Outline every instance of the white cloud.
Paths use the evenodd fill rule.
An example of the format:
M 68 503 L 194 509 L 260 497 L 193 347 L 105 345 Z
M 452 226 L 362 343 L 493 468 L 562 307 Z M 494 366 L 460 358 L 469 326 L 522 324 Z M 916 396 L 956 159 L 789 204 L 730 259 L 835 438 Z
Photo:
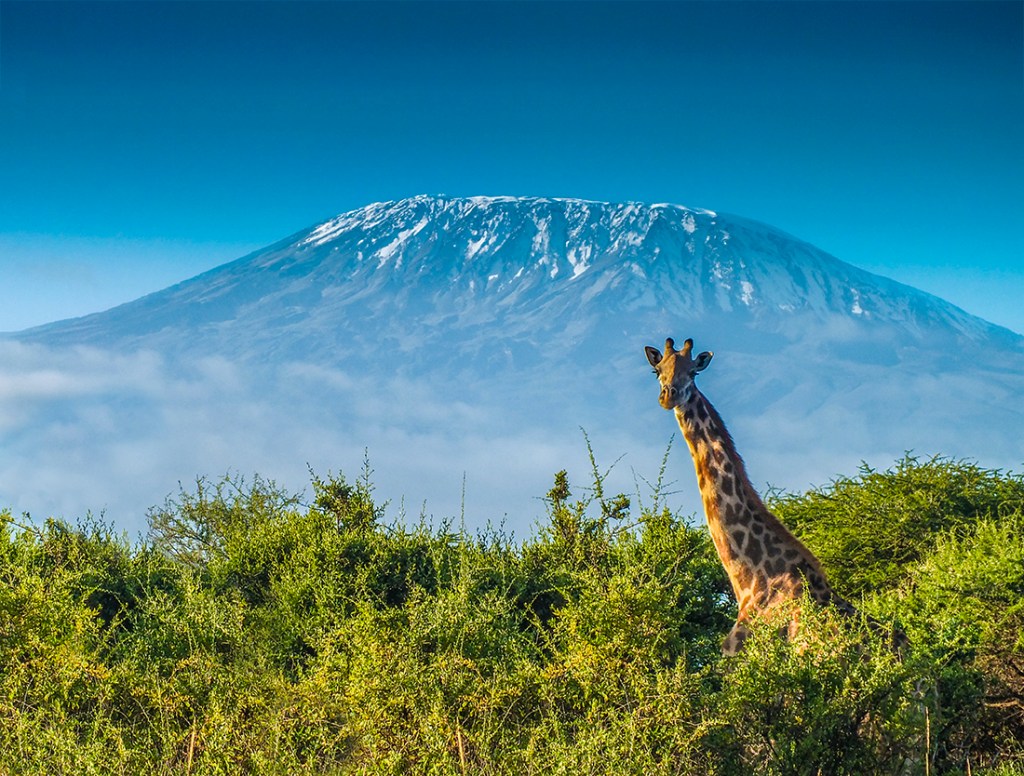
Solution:
M 461 510 L 464 473 L 466 523 L 472 528 L 502 521 L 521 538 L 546 514 L 541 500 L 558 469 L 567 468 L 577 497 L 592 481 L 582 428 L 587 431 L 602 471 L 620 457 L 605 486 L 609 494 L 636 490 L 634 473 L 653 482 L 670 436 L 677 436 L 666 474 L 672 507 L 701 514 L 692 465 L 672 415 L 658 408 L 650 376 L 638 362 L 636 373 L 613 373 L 602 382 L 580 377 L 577 386 L 598 385 L 595 396 L 570 394 L 555 374 L 547 385 L 425 382 L 414 375 L 368 376 L 363 371 L 302 363 L 260 369 L 216 357 L 178 364 L 151 353 L 116 354 L 94 349 L 51 350 L 41 347 L 0 342 L 0 505 L 41 518 L 52 515 L 74 518 L 103 511 L 131 535 L 145 529 L 144 512 L 199 477 L 258 473 L 295 492 L 308 486 L 308 469 L 358 476 L 368 450 L 378 496 L 414 520 L 425 501 L 428 515 L 458 520 Z M 1019 438 L 1009 432 L 1021 426 L 1019 377 L 966 372 L 937 377 L 929 371 L 888 384 L 885 371 L 871 365 L 836 372 L 806 364 L 804 373 L 794 374 L 791 360 L 776 354 L 731 357 L 702 379 L 702 387 L 723 415 L 758 489 L 767 483 L 793 490 L 827 482 L 837 474 L 854 474 L 861 459 L 884 469 L 906 450 L 978 458 L 983 465 L 1020 469 Z

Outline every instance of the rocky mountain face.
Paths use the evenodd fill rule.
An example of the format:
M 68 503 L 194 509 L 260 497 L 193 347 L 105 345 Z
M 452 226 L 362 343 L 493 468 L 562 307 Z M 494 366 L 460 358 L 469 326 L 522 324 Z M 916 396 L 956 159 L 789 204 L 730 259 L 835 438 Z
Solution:
M 687 337 L 718 355 L 700 384 L 725 417 L 755 479 L 797 489 L 852 470 L 862 460 L 884 466 L 906 450 L 970 457 L 990 465 L 1020 467 L 1024 413 L 1024 338 L 966 313 L 943 300 L 848 265 L 789 235 L 746 219 L 672 205 L 613 204 L 561 199 L 418 197 L 354 210 L 193 279 L 106 312 L 27 330 L 1 343 L 26 370 L 87 370 L 108 359 L 126 380 L 53 398 L 24 397 L 33 420 L 8 422 L 20 440 L 40 430 L 95 428 L 99 415 L 115 447 L 134 440 L 151 455 L 149 505 L 181 479 L 233 469 L 289 478 L 296 462 L 351 471 L 353 451 L 367 449 L 387 494 L 445 516 L 464 510 L 475 523 L 507 515 L 520 531 L 543 512 L 535 500 L 554 471 L 586 458 L 580 426 L 611 460 L 623 454 L 640 477 L 648 476 L 676 427 L 673 418 L 659 409 L 642 346 Z M 690 464 L 680 442 L 671 462 L 685 506 L 696 508 Z M 107 458 L 111 493 L 119 489 L 115 462 L 92 434 L 84 434 L 79 456 L 90 465 Z M 8 479 L 18 471 L 9 448 L 0 454 L 0 504 L 17 494 Z M 182 438 L 186 416 L 197 439 L 169 459 L 159 440 Z M 468 496 L 459 502 L 463 472 Z

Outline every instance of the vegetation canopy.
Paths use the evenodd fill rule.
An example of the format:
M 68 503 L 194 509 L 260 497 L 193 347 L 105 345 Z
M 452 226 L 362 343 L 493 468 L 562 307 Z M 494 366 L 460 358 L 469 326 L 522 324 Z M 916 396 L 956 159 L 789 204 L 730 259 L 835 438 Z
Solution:
M 868 469 L 802 495 L 775 494 L 769 505 L 819 557 L 838 590 L 877 620 L 900 624 L 911 646 L 898 656 L 871 627 L 806 606 L 796 638 L 783 641 L 776 622 L 758 623 L 741 655 L 723 659 L 719 646 L 736 615 L 727 582 L 706 531 L 664 508 L 659 478 L 652 498 L 606 494 L 598 467 L 590 487 L 578 492 L 560 471 L 545 499 L 547 515 L 530 538 L 518 543 L 498 528 L 470 534 L 451 525 L 399 524 L 375 501 L 368 467 L 357 481 L 313 475 L 311 504 L 261 478 L 202 481 L 150 513 L 147 538 L 133 543 L 93 518 L 74 525 L 51 519 L 39 528 L 4 511 L 0 523 L 0 772 L 7 774 L 236 774 L 366 773 L 481 774 L 867 774 L 1024 773 L 1024 478 L 959 461 L 905 457 L 884 473 Z

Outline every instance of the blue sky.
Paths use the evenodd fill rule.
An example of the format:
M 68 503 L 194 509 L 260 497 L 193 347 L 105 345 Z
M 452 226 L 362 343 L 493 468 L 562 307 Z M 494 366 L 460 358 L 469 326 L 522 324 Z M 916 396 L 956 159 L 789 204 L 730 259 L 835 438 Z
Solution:
M 1024 4 L 976 2 L 476 3 L 0 2 L 0 332 L 99 310 L 196 274 L 350 208 L 421 193 L 534 195 L 677 203 L 729 212 L 771 223 L 848 261 L 938 294 L 985 318 L 1024 331 Z

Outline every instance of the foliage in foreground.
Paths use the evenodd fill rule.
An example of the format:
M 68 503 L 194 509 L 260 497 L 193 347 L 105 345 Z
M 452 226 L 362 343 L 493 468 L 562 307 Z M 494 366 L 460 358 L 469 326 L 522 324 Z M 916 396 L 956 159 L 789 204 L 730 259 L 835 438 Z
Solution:
M 575 501 L 563 472 L 548 495 L 548 520 L 528 542 L 515 543 L 499 530 L 473 536 L 442 527 L 387 525 L 366 476 L 353 485 L 340 476 L 313 480 L 314 503 L 306 506 L 265 480 L 204 482 L 151 514 L 148 540 L 133 545 L 98 522 L 18 527 L 7 512 L 0 528 L 0 773 L 424 773 L 805 774 L 1024 773 L 1024 485 L 1020 478 L 945 459 L 905 459 L 888 472 L 867 471 L 805 495 L 777 497 L 772 505 L 821 558 L 840 589 L 878 619 L 898 621 L 912 639 L 909 652 L 897 657 L 868 629 L 838 622 L 829 612 L 809 612 L 792 644 L 778 639 L 776 622 L 757 629 L 740 658 L 721 659 L 718 646 L 734 615 L 727 584 L 706 533 L 659 508 L 634 510 L 626 497 L 605 498 L 599 476 L 588 496 Z

